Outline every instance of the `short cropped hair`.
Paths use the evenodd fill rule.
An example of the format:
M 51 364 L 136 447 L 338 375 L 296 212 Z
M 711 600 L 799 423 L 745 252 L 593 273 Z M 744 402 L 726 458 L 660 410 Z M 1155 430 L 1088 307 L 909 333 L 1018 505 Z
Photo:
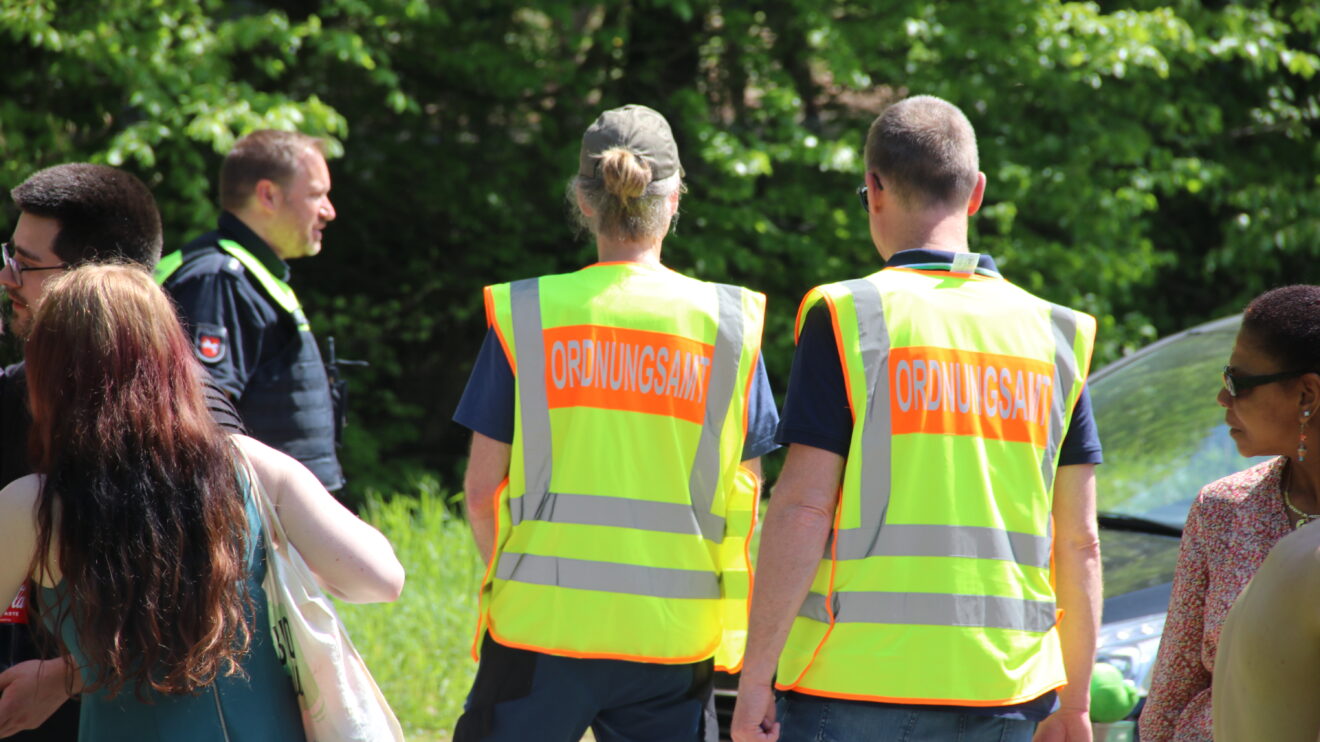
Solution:
M 1278 363 L 1282 370 L 1310 370 L 1320 372 L 1320 285 L 1290 285 L 1267 291 L 1251 301 L 1244 312 L 1241 332 L 1262 351 Z
M 259 130 L 246 135 L 237 142 L 223 161 L 220 174 L 220 204 L 223 209 L 233 211 L 242 208 L 253 193 L 258 182 L 262 180 L 271 180 L 284 187 L 301 171 L 303 154 L 310 149 L 324 155 L 325 147 L 323 140 L 298 132 L 275 130 Z
M 11 191 L 13 202 L 23 212 L 57 221 L 61 225 L 52 248 L 59 258 L 69 264 L 126 260 L 152 268 L 159 261 L 163 243 L 161 220 L 156 203 L 149 189 L 131 173 L 108 166 L 85 163 L 70 163 L 50 167 L 37 172 Z
M 884 189 L 891 191 L 909 208 L 960 205 L 968 200 L 978 181 L 979 163 L 975 132 L 965 115 L 953 104 L 932 96 L 915 96 L 898 102 L 886 109 L 871 125 L 867 138 L 864 157 L 868 171 L 877 173 Z

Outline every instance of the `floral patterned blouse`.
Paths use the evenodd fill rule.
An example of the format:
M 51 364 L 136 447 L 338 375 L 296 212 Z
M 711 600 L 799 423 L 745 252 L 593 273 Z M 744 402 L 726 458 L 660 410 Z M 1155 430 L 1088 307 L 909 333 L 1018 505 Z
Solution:
M 1282 503 L 1280 480 L 1287 459 L 1279 456 L 1205 486 L 1189 511 L 1181 543 L 1168 614 L 1154 669 L 1150 692 L 1139 721 L 1142 742 L 1212 742 L 1211 688 L 1213 668 L 1221 630 L 1230 608 L 1276 543 L 1293 530 Z

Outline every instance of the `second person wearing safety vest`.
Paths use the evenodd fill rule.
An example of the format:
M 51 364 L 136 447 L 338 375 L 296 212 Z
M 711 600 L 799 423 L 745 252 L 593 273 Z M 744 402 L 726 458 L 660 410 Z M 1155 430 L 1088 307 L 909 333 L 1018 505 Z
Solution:
M 712 701 L 711 668 L 738 669 L 744 640 L 750 573 L 746 550 L 759 491 L 759 456 L 771 450 L 777 416 L 759 353 L 765 297 L 741 287 L 698 281 L 663 267 L 659 258 L 684 188 L 678 150 L 668 123 L 653 109 L 633 105 L 604 112 L 583 136 L 578 172 L 568 192 L 584 227 L 595 236 L 599 262 L 574 272 L 500 284 L 484 291 L 489 332 L 454 420 L 474 431 L 466 482 L 467 508 L 476 543 L 488 566 L 482 588 L 479 631 L 480 665 L 454 740 L 577 742 L 590 725 L 599 739 L 716 740 Z
M 1096 327 L 1092 317 L 1035 297 L 1005 280 L 989 256 L 968 252 L 968 217 L 979 208 L 985 188 L 972 127 L 962 112 L 944 100 L 920 95 L 892 105 L 872 124 L 866 143 L 864 200 L 873 241 L 886 265 L 880 272 L 809 291 L 799 312 L 798 343 L 779 441 L 791 445 L 762 534 L 747 653 L 732 730 L 736 741 L 829 739 L 982 740 L 1089 740 L 1089 685 L 1100 606 L 1100 570 L 1093 470 L 1101 455 L 1084 389 Z M 784 694 L 776 712 L 771 682 Z

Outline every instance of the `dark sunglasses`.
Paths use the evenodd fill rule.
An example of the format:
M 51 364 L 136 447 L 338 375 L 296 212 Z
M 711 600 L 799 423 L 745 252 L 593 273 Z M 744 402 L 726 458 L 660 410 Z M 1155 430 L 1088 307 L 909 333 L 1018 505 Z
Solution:
M 1223 370 L 1223 383 L 1224 387 L 1232 397 L 1236 397 L 1240 394 L 1258 386 L 1300 376 L 1312 372 L 1306 369 L 1269 374 L 1257 375 L 1246 375 L 1236 374 L 1231 366 L 1225 366 Z
M 856 192 L 858 196 L 863 209 L 869 213 L 868 186 L 864 184 L 857 188 Z M 876 181 L 878 185 L 878 190 L 884 190 L 883 185 L 879 182 L 878 175 Z

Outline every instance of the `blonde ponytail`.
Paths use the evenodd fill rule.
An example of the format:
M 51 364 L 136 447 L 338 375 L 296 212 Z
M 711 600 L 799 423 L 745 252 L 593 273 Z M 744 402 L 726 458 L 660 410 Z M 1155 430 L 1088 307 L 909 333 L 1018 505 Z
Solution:
M 627 149 L 619 147 L 612 147 L 601 153 L 599 161 L 599 173 L 606 191 L 613 195 L 625 204 L 642 196 L 651 181 L 652 170 L 647 162 Z
M 653 171 L 649 163 L 639 155 L 621 147 L 611 147 L 596 157 L 595 176 L 576 176 L 570 180 L 566 192 L 570 213 L 579 228 L 597 236 L 604 235 L 631 240 L 664 235 L 671 227 L 675 214 L 667 203 L 670 197 L 685 190 L 679 172 L 658 180 L 652 180 Z

